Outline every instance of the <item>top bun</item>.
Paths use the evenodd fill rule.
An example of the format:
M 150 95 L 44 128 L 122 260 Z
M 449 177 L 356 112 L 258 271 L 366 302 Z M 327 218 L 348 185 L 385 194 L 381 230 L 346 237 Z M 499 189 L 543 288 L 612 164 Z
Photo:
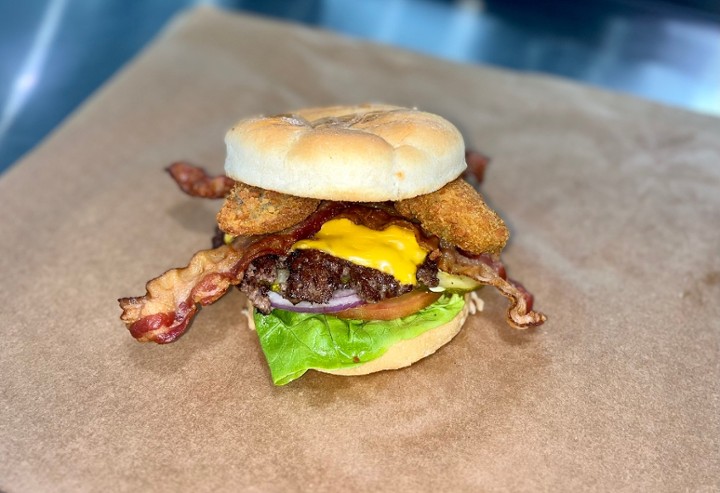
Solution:
M 458 129 L 442 117 L 414 109 L 388 105 L 366 104 L 355 106 L 341 106 L 305 109 L 286 114 L 246 119 L 239 122 L 226 134 L 227 153 L 225 171 L 228 176 L 243 183 L 287 194 L 325 200 L 370 202 L 397 201 L 436 191 L 460 175 L 466 167 L 463 138 Z

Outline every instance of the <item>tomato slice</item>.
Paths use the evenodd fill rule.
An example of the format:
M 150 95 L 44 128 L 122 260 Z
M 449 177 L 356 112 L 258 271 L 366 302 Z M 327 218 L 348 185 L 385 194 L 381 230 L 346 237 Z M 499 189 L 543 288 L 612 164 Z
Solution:
M 412 314 L 428 306 L 436 301 L 440 298 L 441 293 L 417 290 L 397 297 L 388 299 L 375 303 L 370 303 L 351 308 L 331 314 L 340 318 L 360 320 L 391 320 Z

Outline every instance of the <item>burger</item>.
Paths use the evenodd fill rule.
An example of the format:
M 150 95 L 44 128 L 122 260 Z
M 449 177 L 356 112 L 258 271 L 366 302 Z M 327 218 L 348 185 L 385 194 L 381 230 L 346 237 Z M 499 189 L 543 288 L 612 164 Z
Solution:
M 274 384 L 285 385 L 311 369 L 341 375 L 358 375 L 405 367 L 436 352 L 459 332 L 470 312 L 478 307 L 477 289 L 490 285 L 510 300 L 506 318 L 510 326 L 523 329 L 544 323 L 546 317 L 532 308 L 533 298 L 522 285 L 508 278 L 499 256 L 508 239 L 508 230 L 500 217 L 487 205 L 478 191 L 465 180 L 467 169 L 465 145 L 460 131 L 443 117 L 416 109 L 376 104 L 305 109 L 272 116 L 259 116 L 242 120 L 226 133 L 225 175 L 211 177 L 203 169 L 179 161 L 167 169 L 182 189 L 193 196 L 225 199 L 217 217 L 219 231 L 212 249 L 197 251 L 186 267 L 173 269 L 146 283 L 146 295 L 119 299 L 123 319 L 136 340 L 170 343 L 184 333 L 200 307 L 216 301 L 234 285 L 246 296 L 250 326 L 255 329 Z

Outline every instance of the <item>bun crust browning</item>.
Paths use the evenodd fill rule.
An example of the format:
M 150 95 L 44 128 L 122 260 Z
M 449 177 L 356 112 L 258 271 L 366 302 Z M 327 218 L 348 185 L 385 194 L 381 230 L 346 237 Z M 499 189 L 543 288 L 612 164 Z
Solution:
M 463 135 L 451 123 L 439 116 L 414 109 L 385 105 L 369 104 L 365 105 L 306 109 L 287 114 L 242 120 L 226 133 L 227 155 L 224 172 L 231 178 L 250 185 L 291 195 L 327 200 L 369 202 L 395 201 L 433 192 L 460 175 L 465 167 Z

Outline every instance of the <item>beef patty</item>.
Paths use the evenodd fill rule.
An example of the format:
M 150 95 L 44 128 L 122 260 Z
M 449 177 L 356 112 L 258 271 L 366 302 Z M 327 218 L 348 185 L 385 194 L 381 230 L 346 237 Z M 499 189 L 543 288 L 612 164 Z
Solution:
M 273 290 L 294 303 L 305 301 L 317 303 L 327 303 L 335 291 L 342 289 L 353 289 L 365 303 L 376 302 L 412 291 L 416 286 L 408 284 L 402 284 L 393 276 L 372 268 L 361 266 L 317 250 L 304 249 L 294 251 L 285 256 L 268 255 L 255 259 L 248 267 L 239 288 L 262 313 L 266 314 L 271 311 L 270 301 L 267 295 L 268 291 Z M 428 258 L 418 267 L 416 275 L 419 284 L 428 287 L 438 286 L 437 264 Z

